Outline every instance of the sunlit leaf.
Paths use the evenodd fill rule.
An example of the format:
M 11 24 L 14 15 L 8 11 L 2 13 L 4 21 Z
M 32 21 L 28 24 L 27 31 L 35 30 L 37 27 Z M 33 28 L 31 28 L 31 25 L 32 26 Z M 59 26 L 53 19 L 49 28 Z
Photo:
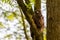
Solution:
M 44 38 L 42 39 L 47 40 L 46 37 L 46 31 L 47 31 L 45 27 L 44 29 L 43 33 L 44 32 L 43 36 Z
M 34 4 L 35 2 L 35 0 L 30 0 L 30 2 Z
M 46 40 L 46 35 L 44 35 L 44 40 Z
M 16 39 L 16 40 L 20 40 L 21 39 L 19 34 Z
M 2 0 L 2 2 L 6 3 L 10 3 L 10 0 Z
M 7 15 L 7 19 L 13 21 L 14 19 L 14 14 L 12 12 L 8 17 Z
M 13 36 L 10 34 L 6 34 L 5 38 L 11 38 Z
M 0 28 L 5 28 L 3 24 L 2 23 L 1 21 L 0 23 Z
M 5 2 L 5 0 L 2 0 L 2 2 Z

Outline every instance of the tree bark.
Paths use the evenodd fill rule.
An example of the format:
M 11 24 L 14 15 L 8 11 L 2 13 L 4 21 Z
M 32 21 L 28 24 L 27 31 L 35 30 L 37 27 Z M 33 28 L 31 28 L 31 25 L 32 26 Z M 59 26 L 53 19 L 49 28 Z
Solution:
M 30 25 L 31 35 L 33 40 L 43 40 L 43 37 L 42 38 L 43 35 L 41 29 L 43 25 L 42 24 L 43 24 L 43 21 L 42 20 L 43 20 L 42 16 L 41 17 L 39 15 L 41 15 L 41 13 L 39 9 L 40 9 L 41 5 L 37 5 L 42 3 L 40 3 L 40 0 L 37 0 L 35 1 L 36 3 L 35 3 L 35 11 L 37 12 L 36 10 L 38 10 L 40 12 L 38 13 L 39 15 L 36 14 L 35 12 L 33 12 L 33 10 L 30 8 L 29 10 L 23 2 L 23 0 L 17 0 L 17 1 L 20 7 L 20 6 L 25 16 L 26 16 L 26 18 Z M 38 22 L 37 23 L 39 22 L 40 25 L 42 25 L 42 26 L 40 26 L 40 28 L 39 29 L 37 28 L 37 24 L 34 22 L 37 21 L 37 20 L 33 19 L 34 16 L 33 15 L 35 15 L 35 14 L 39 17 L 39 19 L 36 17 L 35 18 L 38 19 Z M 27 2 L 27 4 L 30 4 L 28 3 L 29 2 L 29 0 L 25 0 Z M 37 4 L 37 3 L 39 3 Z M 37 6 L 39 6 L 37 7 Z M 41 22 L 42 21 L 42 23 Z M 37 1 L 37 2 L 36 1 Z
M 60 40 L 60 0 L 47 0 L 47 40 Z

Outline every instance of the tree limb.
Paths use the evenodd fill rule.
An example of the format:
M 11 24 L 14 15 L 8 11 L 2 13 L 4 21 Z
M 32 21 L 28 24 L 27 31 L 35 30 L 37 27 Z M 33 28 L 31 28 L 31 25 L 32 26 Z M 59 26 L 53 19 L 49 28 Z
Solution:
M 35 37 L 35 40 L 42 40 L 40 36 L 41 36 L 41 32 L 39 32 L 33 18 L 32 18 L 34 13 L 32 10 L 32 9 L 29 9 L 25 6 L 25 4 L 23 3 L 23 0 L 17 0 L 17 1 L 20 7 L 20 6 L 24 14 L 26 16 L 26 18 L 30 25 L 30 29 L 34 36 L 37 36 Z M 37 0 L 36 0 L 37 2 L 36 2 L 36 4 L 35 4 L 35 10 L 40 9 L 40 7 L 41 5 L 40 5 L 40 0 L 37 1 Z M 39 3 L 38 2 L 39 1 Z M 36 38 L 36 37 L 38 37 Z M 28 0 L 27 0 L 28 1 Z M 38 3 L 38 4 L 37 3 Z M 38 7 L 38 8 L 37 7 Z M 34 39 L 34 38 L 33 38 Z M 38 39 L 37 39 L 38 38 Z

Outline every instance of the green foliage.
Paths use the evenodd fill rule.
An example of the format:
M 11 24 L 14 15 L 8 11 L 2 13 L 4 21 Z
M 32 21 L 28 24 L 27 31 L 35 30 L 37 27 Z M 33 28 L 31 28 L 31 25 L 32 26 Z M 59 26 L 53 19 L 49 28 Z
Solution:
M 9 21 L 9 22 L 13 22 L 14 20 L 18 20 L 18 23 L 15 24 L 18 25 L 18 26 L 16 26 L 17 27 L 19 26 L 19 29 L 18 30 L 21 31 L 21 29 L 20 28 L 22 28 L 24 24 L 26 28 L 27 28 L 28 24 L 26 23 L 22 22 L 26 20 L 24 14 L 20 15 L 22 13 L 17 10 L 14 11 L 11 11 L 9 10 L 7 11 L 7 10 L 3 11 L 2 15 L 3 17 L 2 17 L 4 19 L 4 21 L 7 21 L 5 23 Z M 16 4 L 14 4 L 11 2 L 11 0 L 1 0 L 2 4 L 6 5 L 5 4 L 8 4 L 9 6 L 7 6 L 12 8 L 13 7 L 13 8 L 18 8 L 16 7 Z M 6 29 L 8 27 L 10 28 L 9 26 L 10 26 L 10 24 L 8 23 L 8 24 L 3 24 L 3 22 L 0 22 L 0 28 L 3 28 Z M 13 32 L 14 34 L 11 35 L 11 34 L 5 34 L 4 38 L 11 38 L 12 36 L 16 34 Z M 30 9 L 31 8 L 31 4 L 29 3 L 29 4 L 26 4 L 27 8 Z M 20 36 L 17 37 L 17 36 L 15 36 L 17 39 L 16 40 L 20 40 L 22 36 L 20 37 Z M 25 31 L 26 30 L 26 33 L 30 31 L 27 31 L 27 29 L 24 30 Z M 2 8 L 4 10 L 4 7 L 6 8 L 5 6 Z M 8 32 L 6 31 L 6 33 Z M 17 28 L 16 28 L 17 31 Z M 10 21 L 10 20 L 12 20 Z M 11 25 L 11 26 L 13 26 Z M 10 9 L 10 8 L 9 9 Z M 14 9 L 13 9 L 14 10 Z M 15 27 L 15 26 L 14 26 Z M 19 35 L 19 34 L 18 34 Z M 4 40 L 5 40 L 5 39 Z
M 31 9 L 32 6 L 35 2 L 35 0 L 28 0 L 31 2 L 27 4 L 25 1 L 23 1 L 27 8 Z
M 0 24 L 0 28 L 5 28 L 5 27 L 1 21 Z
M 31 8 L 31 4 L 30 3 L 28 4 L 24 2 L 25 6 L 29 9 Z
M 35 2 L 35 0 L 30 0 L 30 3 L 34 4 Z
M 5 38 L 11 38 L 12 36 L 12 34 L 6 34 Z
M 2 2 L 6 3 L 10 3 L 10 0 L 2 0 Z

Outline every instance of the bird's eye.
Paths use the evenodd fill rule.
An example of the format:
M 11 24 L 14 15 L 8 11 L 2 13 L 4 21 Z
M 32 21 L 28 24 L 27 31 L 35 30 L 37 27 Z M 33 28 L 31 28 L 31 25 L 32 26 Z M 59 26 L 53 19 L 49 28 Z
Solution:
M 39 11 L 36 12 L 39 13 Z

